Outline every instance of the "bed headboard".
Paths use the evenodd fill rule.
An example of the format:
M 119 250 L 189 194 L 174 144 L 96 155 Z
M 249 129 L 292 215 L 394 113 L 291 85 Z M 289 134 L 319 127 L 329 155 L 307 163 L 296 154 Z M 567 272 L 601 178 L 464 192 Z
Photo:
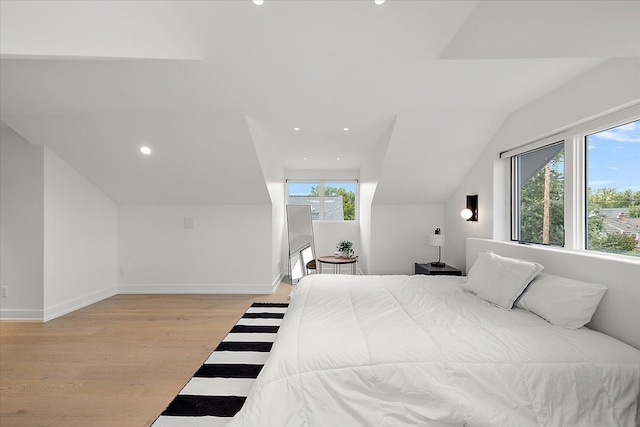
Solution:
M 545 267 L 544 272 L 574 279 L 602 284 L 609 287 L 591 321 L 587 326 L 592 329 L 603 332 L 640 350 L 640 262 L 593 254 L 573 252 L 544 246 L 522 244 L 484 239 L 468 238 L 466 242 L 466 271 L 476 260 L 478 253 L 491 251 L 499 255 L 537 262 Z

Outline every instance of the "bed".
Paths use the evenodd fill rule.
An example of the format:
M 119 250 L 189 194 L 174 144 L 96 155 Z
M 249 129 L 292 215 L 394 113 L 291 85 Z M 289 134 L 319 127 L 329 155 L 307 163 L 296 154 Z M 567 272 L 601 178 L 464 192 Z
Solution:
M 463 289 L 464 278 L 439 276 L 361 276 L 311 275 L 301 280 L 280 329 L 270 357 L 259 376 L 243 408 L 228 426 L 639 426 L 640 374 L 640 351 L 609 336 L 586 328 L 571 329 L 555 326 L 523 308 L 502 309 Z

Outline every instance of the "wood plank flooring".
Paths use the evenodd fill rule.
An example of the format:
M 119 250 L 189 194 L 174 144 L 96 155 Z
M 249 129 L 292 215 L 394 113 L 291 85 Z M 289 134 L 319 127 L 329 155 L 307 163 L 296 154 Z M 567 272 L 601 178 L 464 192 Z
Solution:
M 274 295 L 118 295 L 46 323 L 0 322 L 0 423 L 2 427 L 25 426 L 43 427 L 47 426 L 136 427 L 149 426 L 164 409 L 253 302 L 287 302 L 287 296 L 293 287 L 282 282 Z

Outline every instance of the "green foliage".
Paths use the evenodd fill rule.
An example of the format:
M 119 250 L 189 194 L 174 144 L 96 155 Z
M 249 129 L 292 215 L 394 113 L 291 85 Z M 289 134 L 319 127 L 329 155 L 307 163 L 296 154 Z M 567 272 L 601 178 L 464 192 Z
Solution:
M 343 188 L 340 188 L 328 186 L 329 187 L 324 187 L 324 196 L 342 196 L 343 206 L 343 216 L 344 220 L 355 220 L 355 193 L 351 191 L 347 191 Z M 311 188 L 310 194 L 314 196 L 319 196 L 319 189 L 318 185 Z
M 603 238 L 597 239 L 592 249 L 600 251 L 618 253 L 624 253 L 634 251 L 638 243 L 638 241 L 635 236 L 618 233 L 609 233 Z
M 601 209 L 597 209 L 591 212 L 590 211 L 587 221 L 587 236 L 588 240 L 587 245 L 587 249 L 596 250 L 597 247 L 599 247 L 601 241 L 606 234 L 604 223 L 605 216 Z
M 591 250 L 631 255 L 634 256 L 640 256 L 640 250 L 636 247 L 638 243 L 637 239 L 633 236 L 616 233 L 607 233 L 605 228 L 604 223 L 606 217 L 601 209 L 610 208 L 625 208 L 628 217 L 632 218 L 636 218 L 640 217 L 640 206 L 634 205 L 621 206 L 621 203 L 631 203 L 629 197 L 630 193 L 634 198 L 639 192 L 633 193 L 629 190 L 622 192 L 618 192 L 614 189 L 601 189 L 589 195 L 589 207 L 592 209 L 587 220 L 587 227 L 588 237 L 587 248 Z
M 627 214 L 629 218 L 640 218 L 640 205 L 636 205 L 634 206 L 629 206 L 627 210 Z
M 351 241 L 343 240 L 341 241 L 340 241 L 336 247 L 339 251 L 345 253 L 347 257 L 354 258 L 358 259 L 358 256 L 357 256 L 352 248 L 353 244 Z
M 640 204 L 640 191 L 634 192 L 630 189 L 618 192 L 615 188 L 602 188 L 594 191 L 589 190 L 589 205 L 591 209 L 603 208 L 628 208 L 632 206 L 637 208 Z M 640 217 L 639 213 L 637 217 Z
M 520 198 L 520 240 L 530 242 L 543 243 L 543 238 L 545 169 L 543 168 L 521 187 Z M 564 246 L 564 177 L 560 166 L 563 160 L 563 153 L 561 152 L 550 161 L 550 174 L 549 245 Z

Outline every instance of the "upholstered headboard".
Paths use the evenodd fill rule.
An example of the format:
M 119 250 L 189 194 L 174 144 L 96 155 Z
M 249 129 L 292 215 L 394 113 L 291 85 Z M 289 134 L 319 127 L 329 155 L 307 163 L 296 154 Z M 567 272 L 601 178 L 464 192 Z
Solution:
M 581 253 L 536 245 L 529 245 L 484 239 L 468 238 L 466 242 L 466 266 L 467 272 L 476 260 L 478 253 L 491 251 L 500 255 L 538 262 L 545 267 L 544 272 L 579 280 L 603 284 L 608 288 L 590 323 L 586 327 L 602 332 L 628 344 L 640 350 L 640 261 L 621 259 L 598 254 Z

